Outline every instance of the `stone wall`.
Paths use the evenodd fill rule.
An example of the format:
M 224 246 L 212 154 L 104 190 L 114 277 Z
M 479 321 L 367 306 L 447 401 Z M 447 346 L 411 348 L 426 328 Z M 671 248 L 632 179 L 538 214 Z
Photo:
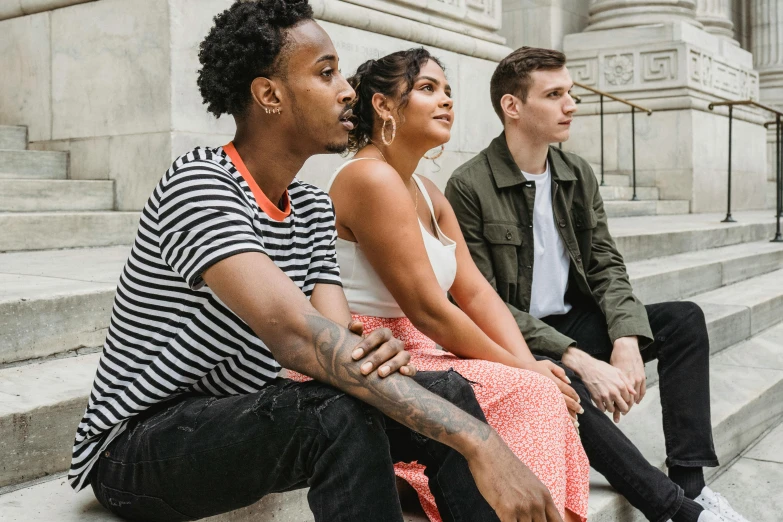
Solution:
M 71 151 L 71 177 L 81 179 L 115 179 L 116 209 L 140 209 L 155 184 L 175 157 L 196 145 L 219 146 L 233 138 L 234 124 L 231 118 L 216 119 L 206 112 L 196 86 L 198 45 L 209 30 L 213 16 L 231 4 L 233 0 L 138 0 L 103 0 L 1 21 L 0 32 L 6 36 L 0 42 L 0 124 L 28 125 L 31 148 Z M 489 80 L 497 59 L 511 51 L 491 29 L 500 23 L 500 3 L 496 0 L 449 0 L 447 9 L 432 9 L 433 2 L 404 1 L 409 19 L 335 0 L 315 0 L 311 2 L 319 21 L 331 36 L 340 55 L 342 72 L 349 73 L 366 59 L 423 44 L 444 62 L 455 96 L 456 122 L 444 155 L 434 162 L 424 160 L 419 170 L 443 186 L 452 170 L 480 150 L 502 129 L 489 102 Z M 321 185 L 344 159 L 331 154 L 308 160 L 301 175 L 306 180 Z M 463 27 L 459 33 L 445 27 Z

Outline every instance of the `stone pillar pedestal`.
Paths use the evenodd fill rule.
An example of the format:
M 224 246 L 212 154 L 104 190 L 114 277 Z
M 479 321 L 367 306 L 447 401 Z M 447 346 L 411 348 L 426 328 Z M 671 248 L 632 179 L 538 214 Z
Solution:
M 567 35 L 564 45 L 569 69 L 575 81 L 626 98 L 655 112 L 649 117 L 640 113 L 636 115 L 636 160 L 638 185 L 658 187 L 661 199 L 690 201 L 691 212 L 714 212 L 725 210 L 728 144 L 728 123 L 725 108 L 708 111 L 709 102 L 725 100 L 758 99 L 758 76 L 754 69 L 750 53 L 703 29 L 696 17 L 695 2 L 685 1 L 597 0 L 591 7 L 591 24 L 585 32 Z M 736 108 L 734 112 L 732 209 L 756 209 L 765 207 L 766 161 L 764 115 L 752 109 Z M 629 174 L 631 168 L 630 107 L 605 100 L 605 173 Z M 600 163 L 599 96 L 584 94 L 572 131 L 572 140 L 564 145 L 596 164 Z M 579 95 L 586 93 L 576 88 Z
M 752 51 L 756 69 L 759 73 L 759 93 L 761 102 L 783 111 L 783 13 L 780 8 L 778 0 L 755 0 L 752 4 L 751 20 L 752 28 Z M 775 202 L 773 185 L 775 181 L 776 156 L 775 145 L 776 139 L 774 127 L 770 127 L 768 134 L 768 176 L 769 186 L 767 191 L 768 195 L 768 208 L 774 208 Z
M 594 31 L 673 22 L 682 22 L 701 27 L 701 23 L 695 19 L 695 8 L 696 0 L 595 0 L 590 7 L 590 15 L 589 24 L 585 31 Z

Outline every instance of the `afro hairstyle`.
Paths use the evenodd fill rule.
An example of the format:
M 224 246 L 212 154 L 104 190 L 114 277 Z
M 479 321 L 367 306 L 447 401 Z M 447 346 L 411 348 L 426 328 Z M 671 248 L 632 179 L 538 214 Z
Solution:
M 312 9 L 306 0 L 237 0 L 232 6 L 214 18 L 214 25 L 200 46 L 199 59 L 201 66 L 197 81 L 200 92 L 209 112 L 218 117 L 223 114 L 241 116 L 246 111 L 251 99 L 250 85 L 256 77 L 271 76 L 284 68 L 284 52 L 287 30 L 304 21 L 312 19 Z

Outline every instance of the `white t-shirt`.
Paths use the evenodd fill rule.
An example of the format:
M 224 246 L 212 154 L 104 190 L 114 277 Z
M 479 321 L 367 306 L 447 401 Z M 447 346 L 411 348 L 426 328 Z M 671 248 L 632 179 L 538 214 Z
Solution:
M 566 314 L 572 308 L 564 299 L 568 281 L 570 260 L 565 246 L 555 224 L 552 203 L 552 187 L 550 167 L 548 161 L 544 174 L 530 174 L 523 171 L 522 173 L 529 182 L 535 182 L 536 188 L 533 218 L 534 244 L 534 257 L 530 312 L 533 317 L 540 318 L 552 315 Z

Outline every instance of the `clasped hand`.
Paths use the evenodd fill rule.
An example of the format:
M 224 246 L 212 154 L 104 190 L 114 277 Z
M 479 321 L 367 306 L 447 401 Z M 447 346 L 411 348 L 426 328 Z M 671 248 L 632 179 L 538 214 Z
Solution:
M 621 416 L 627 414 L 634 404 L 639 404 L 646 393 L 646 380 L 644 365 L 638 345 L 637 336 L 619 338 L 614 342 L 609 364 L 593 358 L 583 352 L 577 357 L 578 361 L 575 369 L 582 379 L 598 409 L 603 412 L 607 411 L 613 414 L 614 423 L 619 423 Z
M 362 341 L 353 349 L 352 356 L 353 360 L 358 361 L 363 360 L 360 367 L 361 373 L 366 376 L 376 369 L 378 374 L 381 378 L 386 377 L 397 371 L 403 375 L 410 377 L 416 374 L 416 367 L 410 364 L 410 354 L 406 350 L 403 342 L 393 337 L 392 332 L 387 328 L 376 329 L 366 336 L 363 336 L 364 325 L 361 321 L 352 320 L 348 327 L 351 332 L 364 337 Z

